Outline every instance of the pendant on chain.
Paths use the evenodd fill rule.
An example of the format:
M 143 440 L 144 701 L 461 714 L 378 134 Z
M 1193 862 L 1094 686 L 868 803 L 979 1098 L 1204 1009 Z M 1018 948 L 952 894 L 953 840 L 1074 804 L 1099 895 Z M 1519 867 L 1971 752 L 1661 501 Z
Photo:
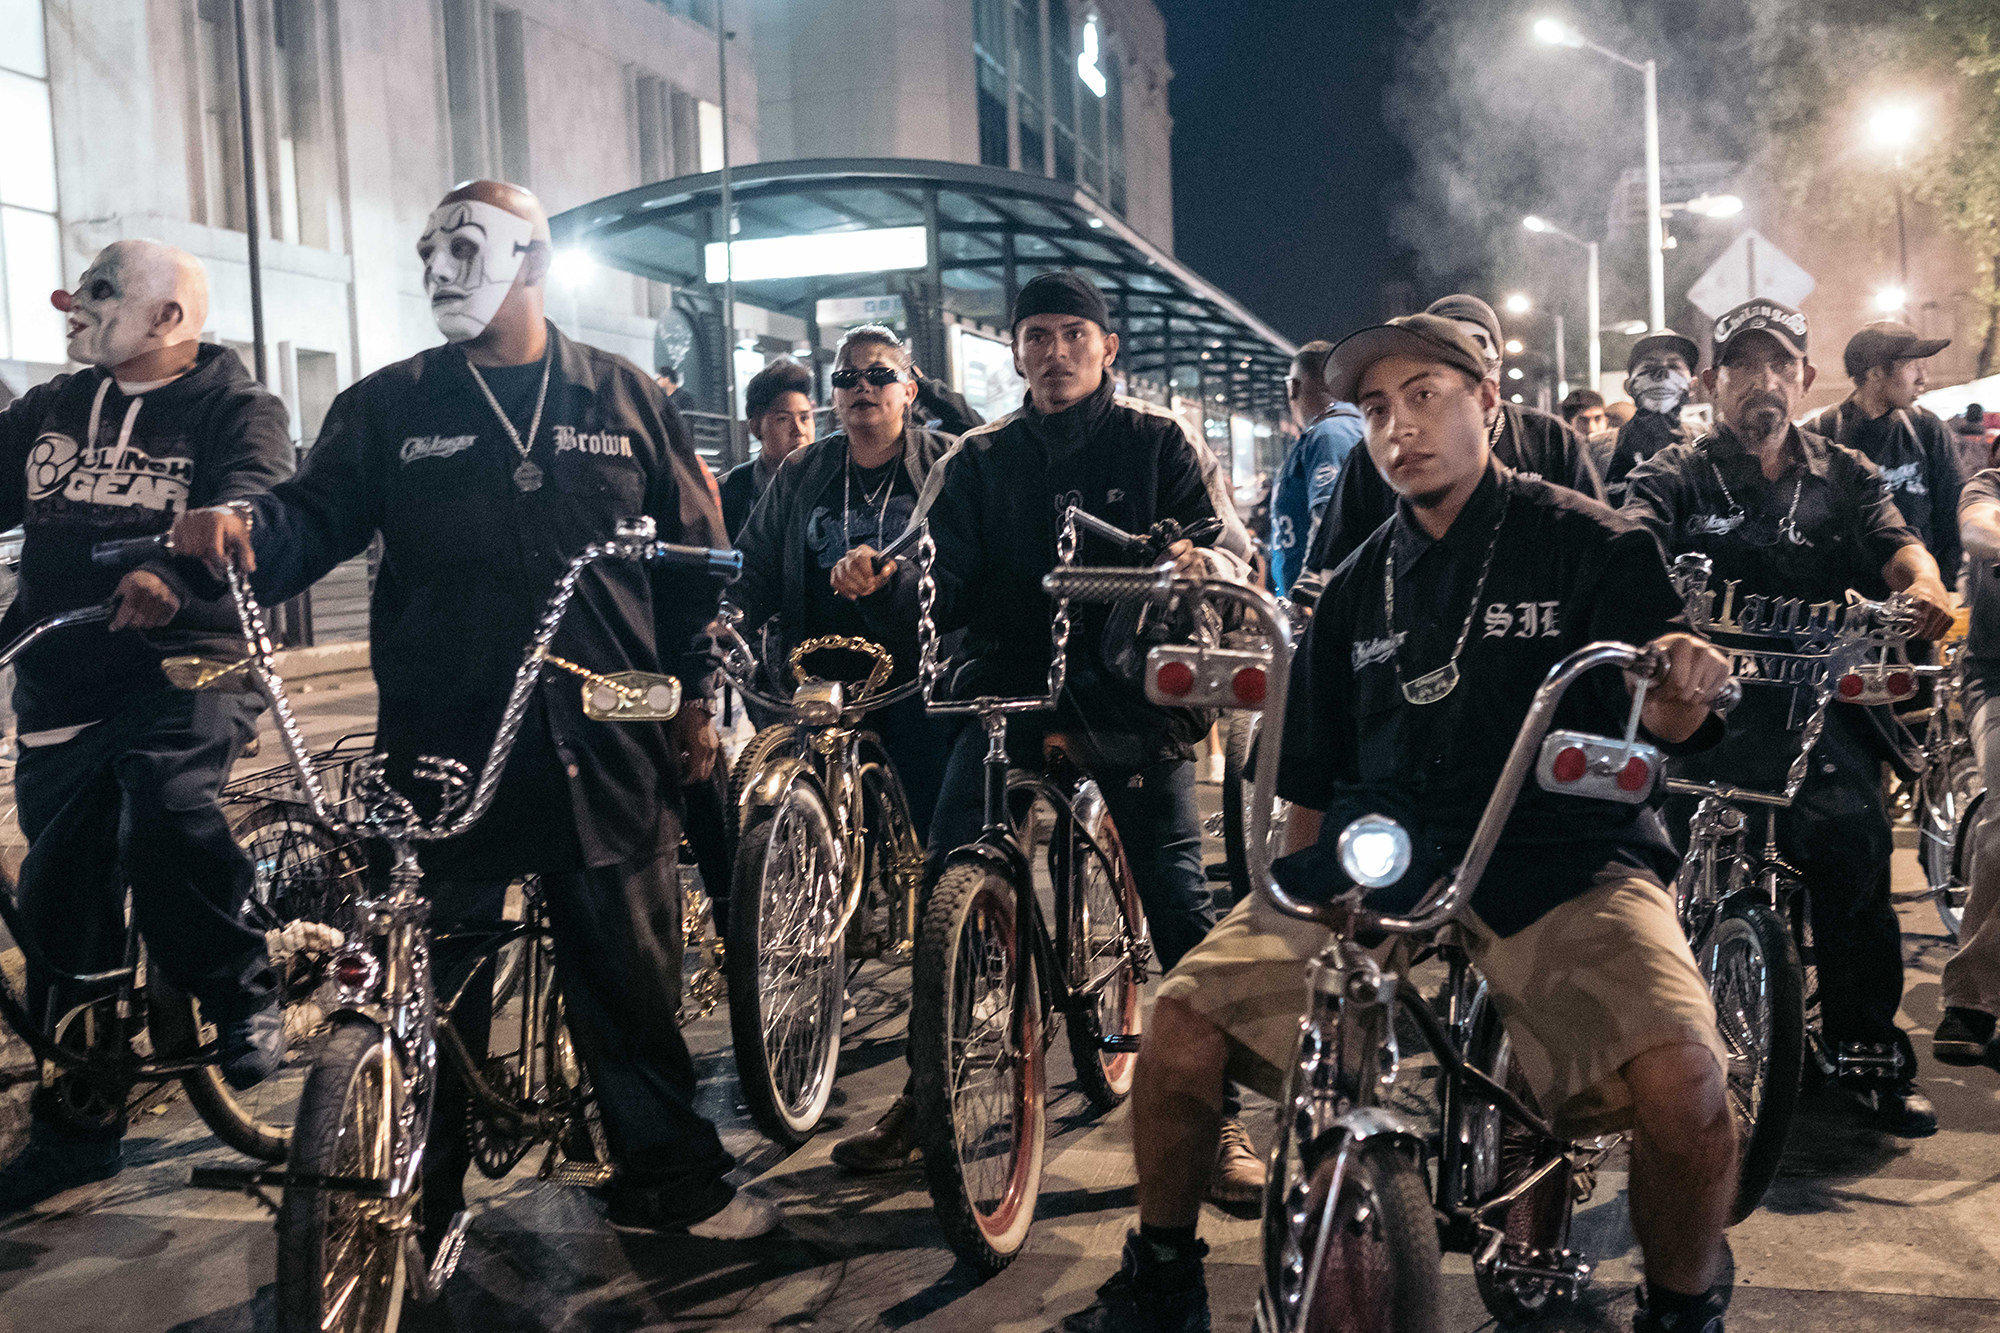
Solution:
M 526 493 L 538 490 L 542 486 L 544 475 L 543 471 L 532 459 L 524 458 L 513 474 L 514 483 L 519 491 Z
M 1400 684 L 1406 701 L 1414 705 L 1427 705 L 1439 702 L 1451 694 L 1459 682 L 1460 674 L 1455 661 L 1438 669 Z

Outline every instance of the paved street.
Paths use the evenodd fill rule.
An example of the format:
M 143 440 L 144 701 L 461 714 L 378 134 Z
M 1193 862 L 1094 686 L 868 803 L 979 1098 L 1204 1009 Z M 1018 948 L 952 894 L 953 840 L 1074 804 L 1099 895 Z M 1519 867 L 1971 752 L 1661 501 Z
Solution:
M 788 1209 L 788 1228 L 770 1241 L 738 1246 L 615 1234 L 587 1194 L 533 1184 L 529 1166 L 497 1185 L 475 1178 L 475 1219 L 468 1254 L 435 1326 L 495 1333 L 524 1330 L 763 1329 L 1041 1330 L 1081 1304 L 1112 1267 L 1135 1204 L 1126 1114 L 1094 1120 L 1068 1080 L 1063 1043 L 1057 1043 L 1048 1176 L 1029 1252 L 999 1278 L 975 1287 L 940 1242 L 917 1176 L 860 1180 L 837 1173 L 827 1155 L 842 1131 L 869 1124 L 900 1087 L 905 971 L 865 975 L 827 1133 L 788 1157 L 763 1142 L 737 1107 L 726 1020 L 720 1011 L 689 1029 L 703 1068 L 705 1108 L 721 1122 L 746 1180 Z M 1906 1144 L 1865 1130 L 1832 1099 L 1811 1101 L 1795 1130 L 1784 1174 L 1759 1213 L 1732 1233 L 1736 1288 L 1732 1331 L 1810 1328 L 1968 1330 L 2000 1327 L 2000 1139 L 1994 1135 L 2000 1074 L 1925 1067 L 1945 1127 L 1934 1139 Z M 187 1189 L 189 1167 L 237 1160 L 211 1140 L 180 1098 L 138 1118 L 124 1175 L 55 1200 L 34 1215 L 0 1223 L 0 1331 L 269 1330 L 275 1244 L 268 1214 L 248 1199 Z M 1636 1259 L 1618 1170 L 1606 1171 L 1572 1243 L 1598 1257 L 1600 1280 L 1579 1310 L 1547 1329 L 1603 1330 L 1627 1327 Z M 1210 1210 L 1204 1224 L 1217 1329 L 1246 1329 L 1255 1287 L 1255 1222 Z M 1937 972 L 1948 946 L 1927 903 L 1904 907 L 1911 975 L 1905 1010 L 1924 1053 L 1938 1012 Z M 361 678 L 334 678 L 299 700 L 317 742 L 366 726 L 371 696 Z M 1486 1325 L 1463 1258 L 1447 1259 L 1449 1330 Z M 1914 857 L 1899 854 L 1899 888 L 1915 877 Z

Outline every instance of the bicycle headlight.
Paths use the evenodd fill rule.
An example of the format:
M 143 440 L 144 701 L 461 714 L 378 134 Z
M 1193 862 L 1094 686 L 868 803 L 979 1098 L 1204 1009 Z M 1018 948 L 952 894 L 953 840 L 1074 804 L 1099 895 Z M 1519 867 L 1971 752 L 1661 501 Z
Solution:
M 1398 822 L 1383 815 L 1367 814 L 1353 821 L 1344 828 L 1338 840 L 1338 852 L 1341 867 L 1354 882 L 1370 889 L 1386 887 L 1399 881 L 1411 866 L 1413 852 L 1410 836 Z

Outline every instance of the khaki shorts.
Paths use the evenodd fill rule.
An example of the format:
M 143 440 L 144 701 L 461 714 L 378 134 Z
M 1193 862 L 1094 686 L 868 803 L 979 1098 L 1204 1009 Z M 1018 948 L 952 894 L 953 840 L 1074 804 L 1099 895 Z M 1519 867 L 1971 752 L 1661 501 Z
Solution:
M 1606 865 L 1587 893 L 1556 908 L 1522 931 L 1501 939 L 1468 914 L 1464 928 L 1471 961 L 1486 980 L 1511 1037 L 1518 1068 L 1558 1129 L 1579 1139 L 1630 1127 L 1631 1114 L 1622 1071 L 1631 1060 L 1651 1049 L 1680 1044 L 1702 1045 L 1728 1070 L 1711 997 L 1677 920 L 1672 897 L 1657 881 L 1626 866 Z M 1158 990 L 1220 1028 L 1232 1041 L 1230 1075 L 1268 1095 L 1277 1096 L 1292 1060 L 1306 1001 L 1306 965 L 1328 943 L 1329 931 L 1280 914 L 1260 893 L 1241 903 L 1174 967 Z

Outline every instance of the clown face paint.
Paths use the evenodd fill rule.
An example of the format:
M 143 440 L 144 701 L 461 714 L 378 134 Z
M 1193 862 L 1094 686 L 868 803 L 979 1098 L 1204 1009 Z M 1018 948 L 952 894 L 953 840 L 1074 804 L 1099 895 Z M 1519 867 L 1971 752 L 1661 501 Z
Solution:
M 431 214 L 416 249 L 425 266 L 424 283 L 438 327 L 449 341 L 460 342 L 478 337 L 496 315 L 523 263 L 532 241 L 533 224 L 527 219 L 488 203 L 467 200 L 444 205 Z
M 84 272 L 74 293 L 56 293 L 53 303 L 68 315 L 67 355 L 75 361 L 110 369 L 141 355 L 153 347 L 152 325 L 158 302 L 146 297 L 151 286 L 137 264 L 116 245 L 105 249 Z
M 1677 357 L 1656 358 L 1647 357 L 1628 376 L 1627 389 L 1634 401 L 1640 408 L 1665 415 L 1674 415 L 1687 400 L 1691 390 L 1691 376 Z

